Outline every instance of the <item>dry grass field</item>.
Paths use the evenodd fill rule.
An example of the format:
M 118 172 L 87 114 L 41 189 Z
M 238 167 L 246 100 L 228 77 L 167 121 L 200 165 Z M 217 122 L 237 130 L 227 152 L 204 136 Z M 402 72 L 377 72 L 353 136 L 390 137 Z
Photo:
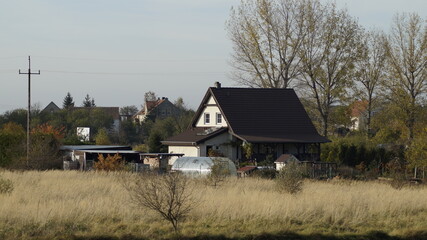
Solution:
M 16 172 L 2 171 L 0 176 L 13 181 L 15 190 L 9 195 L 0 194 L 0 239 L 173 239 L 177 238 L 198 239 L 277 239 L 285 238 L 296 239 L 421 239 L 427 236 L 427 188 L 423 186 L 411 187 L 395 190 L 385 183 L 376 182 L 332 181 L 328 182 L 306 181 L 302 192 L 296 195 L 277 192 L 273 181 L 261 179 L 230 179 L 218 188 L 209 187 L 200 182 L 195 183 L 194 192 L 199 202 L 188 218 L 181 225 L 181 236 L 174 235 L 171 225 L 153 212 L 139 208 L 132 203 L 121 182 L 126 180 L 127 174 L 91 172 L 63 171 L 31 172 Z

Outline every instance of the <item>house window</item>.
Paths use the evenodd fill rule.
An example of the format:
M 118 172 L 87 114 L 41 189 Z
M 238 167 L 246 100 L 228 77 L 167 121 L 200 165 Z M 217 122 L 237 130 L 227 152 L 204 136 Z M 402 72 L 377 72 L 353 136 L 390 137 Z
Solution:
M 216 116 L 216 124 L 221 124 L 222 122 L 222 117 L 221 113 L 217 113 Z
M 210 114 L 209 113 L 205 113 L 204 116 L 204 122 L 205 124 L 209 124 L 210 122 Z

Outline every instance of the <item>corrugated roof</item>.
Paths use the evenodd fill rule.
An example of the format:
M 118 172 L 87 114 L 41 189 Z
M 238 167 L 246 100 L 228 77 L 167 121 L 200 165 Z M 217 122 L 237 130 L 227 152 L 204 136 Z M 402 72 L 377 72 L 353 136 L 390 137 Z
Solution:
M 242 167 L 237 170 L 238 174 L 240 172 L 246 172 L 251 171 L 257 169 L 257 166 L 244 166 L 246 167 Z
M 121 150 L 132 150 L 132 147 L 128 146 L 107 145 L 64 145 L 62 146 L 61 146 L 60 150 L 70 150 L 68 151 L 77 150 Z

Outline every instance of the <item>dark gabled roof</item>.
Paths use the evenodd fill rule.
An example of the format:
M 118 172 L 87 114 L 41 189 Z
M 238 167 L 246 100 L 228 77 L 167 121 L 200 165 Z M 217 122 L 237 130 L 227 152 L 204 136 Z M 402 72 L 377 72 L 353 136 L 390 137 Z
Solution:
M 52 101 L 40 112 L 45 112 L 50 113 L 59 111 L 61 109 Z
M 175 136 L 171 137 L 164 141 L 162 141 L 162 144 L 169 145 L 178 145 L 185 146 L 192 145 L 200 143 L 225 132 L 229 129 L 228 128 L 224 128 L 194 127 L 196 128 L 191 128 Z
M 255 143 L 270 142 L 283 143 L 287 142 L 314 143 L 329 142 L 327 138 L 320 136 L 311 121 L 299 99 L 293 89 L 277 89 L 255 88 L 209 88 L 199 108 L 191 126 L 195 126 L 197 122 L 197 118 L 201 113 L 210 96 L 213 96 L 217 103 L 219 108 L 227 122 L 231 132 L 236 137 L 246 141 Z

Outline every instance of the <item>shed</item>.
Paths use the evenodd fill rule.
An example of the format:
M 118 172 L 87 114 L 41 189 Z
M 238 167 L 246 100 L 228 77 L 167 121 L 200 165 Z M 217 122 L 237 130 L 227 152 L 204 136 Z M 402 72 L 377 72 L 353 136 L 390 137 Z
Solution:
M 163 173 L 167 171 L 169 166 L 169 162 L 172 157 L 181 157 L 185 154 L 177 153 L 140 153 L 140 158 L 143 163 L 149 166 L 150 170 L 157 170 L 161 173 Z
M 276 170 L 279 171 L 285 166 L 289 163 L 300 163 L 300 162 L 294 155 L 290 154 L 283 154 L 274 162 L 276 165 Z
M 240 177 L 244 177 L 248 176 L 252 173 L 258 169 L 258 167 L 256 166 L 246 166 L 239 168 L 237 171 L 238 176 Z
M 206 176 L 211 172 L 211 168 L 214 164 L 215 161 L 218 161 L 224 168 L 228 170 L 231 176 L 236 176 L 237 174 L 236 168 L 234 163 L 230 159 L 226 158 L 218 157 L 181 157 L 176 160 L 172 166 L 172 171 L 181 172 L 186 175 L 193 176 L 193 177 Z

